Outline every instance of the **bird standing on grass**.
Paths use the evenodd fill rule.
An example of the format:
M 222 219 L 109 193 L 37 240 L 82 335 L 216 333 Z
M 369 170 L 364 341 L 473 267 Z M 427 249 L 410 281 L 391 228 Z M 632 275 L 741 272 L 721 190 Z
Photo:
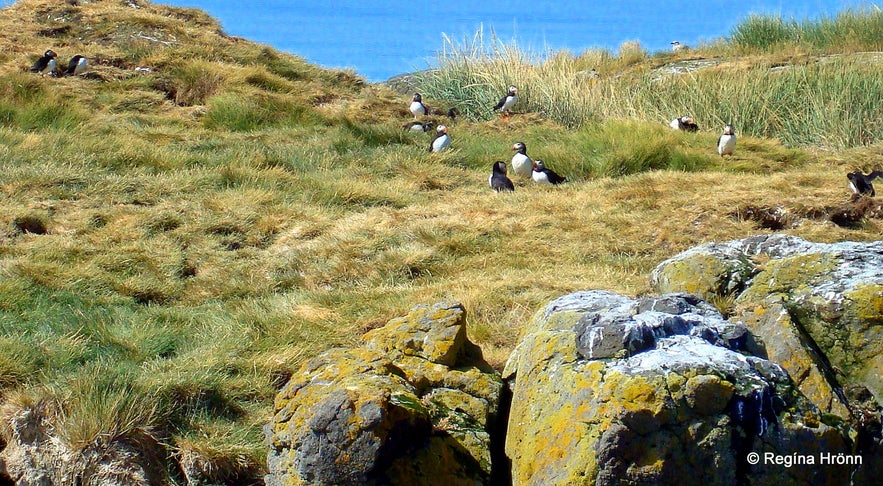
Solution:
M 518 100 L 517 94 L 519 89 L 513 85 L 510 85 L 507 94 L 501 98 L 499 102 L 493 107 L 493 110 L 500 110 L 502 115 L 504 119 L 508 119 L 510 110 Z
M 508 191 L 514 191 L 515 189 L 513 182 L 507 177 L 507 168 L 504 161 L 497 161 L 493 164 L 492 173 L 489 179 L 489 184 L 492 189 L 497 192 Z
M 82 74 L 86 70 L 87 66 L 87 58 L 81 55 L 74 55 L 70 60 L 64 74 L 69 76 Z
M 445 125 L 439 125 L 436 130 L 436 135 L 430 145 L 429 152 L 435 153 L 440 152 L 449 148 L 451 144 L 451 138 Z
M 534 164 L 532 175 L 532 180 L 538 183 L 556 185 L 567 181 L 566 178 L 558 174 L 544 165 L 543 161 L 537 159 Z
M 697 132 L 699 129 L 698 125 L 696 124 L 691 116 L 686 115 L 681 117 L 673 119 L 670 123 L 670 127 L 675 130 L 679 130 L 691 132 Z
M 526 146 L 524 142 L 517 142 L 512 146 L 511 150 L 516 151 L 511 160 L 511 167 L 516 175 L 523 178 L 529 178 L 532 176 L 533 166 L 533 161 L 526 153 Z
M 722 157 L 725 155 L 733 155 L 736 144 L 736 136 L 732 125 L 728 124 L 724 128 L 724 132 L 719 138 L 717 147 L 719 155 Z
M 688 46 L 679 42 L 680 41 L 673 41 L 671 42 L 672 50 L 673 52 L 677 52 L 688 49 Z
M 876 170 L 865 176 L 861 171 L 852 172 L 847 174 L 847 178 L 849 182 L 849 186 L 853 193 L 853 200 L 857 199 L 862 196 L 875 197 L 875 191 L 872 183 L 873 179 L 883 176 L 883 171 Z
M 30 68 L 30 72 L 38 72 L 42 76 L 46 74 L 54 75 L 57 64 L 56 60 L 57 54 L 50 49 L 45 51 L 44 55 L 37 60 Z
M 415 94 L 409 107 L 409 110 L 416 119 L 421 116 L 427 115 L 429 113 L 429 109 L 422 103 L 422 97 L 420 93 L 415 93 Z

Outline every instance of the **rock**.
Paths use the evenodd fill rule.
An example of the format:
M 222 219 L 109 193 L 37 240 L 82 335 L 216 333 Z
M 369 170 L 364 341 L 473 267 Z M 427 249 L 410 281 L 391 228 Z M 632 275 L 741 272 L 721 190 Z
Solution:
M 799 468 L 753 467 L 745 460 L 749 451 L 768 451 L 782 456 L 796 451 L 849 453 L 847 431 L 825 423 L 817 409 L 797 391 L 785 370 L 775 363 L 749 353 L 745 328 L 726 321 L 711 306 L 691 296 L 673 295 L 637 300 L 602 291 L 585 291 L 559 298 L 540 310 L 526 327 L 526 334 L 507 363 L 503 375 L 511 384 L 513 392 L 505 450 L 512 463 L 512 483 L 522 485 L 617 484 L 674 484 L 688 478 L 691 484 L 847 484 L 854 467 Z M 600 326 L 611 345 L 593 345 L 591 336 Z
M 831 391 L 840 388 L 839 381 L 868 387 L 879 403 L 883 397 L 883 355 L 879 351 L 883 341 L 883 242 L 820 244 L 785 235 L 766 235 L 720 244 L 702 245 L 663 262 L 652 272 L 651 281 L 656 290 L 662 292 L 689 291 L 706 298 L 735 293 L 737 306 L 742 310 L 740 316 L 763 341 L 770 359 L 780 362 L 801 385 L 801 389 L 823 409 L 840 414 L 844 413 L 843 407 L 830 402 Z
M 132 486 L 159 484 L 164 476 L 164 462 L 155 460 L 161 456 L 161 446 L 149 436 L 112 440 L 107 443 L 100 439 L 82 449 L 73 448 L 52 433 L 47 403 L 37 403 L 30 407 L 15 411 L 7 408 L 3 411 L 5 447 L 0 454 L 0 479 L 7 478 L 17 485 L 41 485 Z
M 744 345 L 745 326 L 724 321 L 722 315 L 711 306 L 688 294 L 680 295 L 671 294 L 657 299 L 647 298 L 637 302 L 625 302 L 603 313 L 593 312 L 585 315 L 576 323 L 577 349 L 580 356 L 587 359 L 593 359 L 629 356 L 654 347 L 658 339 L 676 335 L 694 335 L 710 342 L 737 349 Z M 605 298 L 607 294 L 600 294 L 598 298 Z
M 883 345 L 883 241 L 866 243 L 846 242 L 830 244 L 813 243 L 794 237 L 774 234 L 693 248 L 662 263 L 655 268 L 650 279 L 656 289 L 663 292 L 693 290 L 708 298 L 729 294 L 735 298 L 736 313 L 732 318 L 743 322 L 757 339 L 756 352 L 780 364 L 789 373 L 800 391 L 822 412 L 850 424 L 854 430 L 855 446 L 865 462 L 854 478 L 856 483 L 883 475 L 883 435 L 880 403 L 883 396 L 883 355 L 879 351 Z
M 365 348 L 329 350 L 305 365 L 277 395 L 273 420 L 264 428 L 270 449 L 266 485 L 309 484 L 485 484 L 491 480 L 492 464 L 490 429 L 495 425 L 503 385 L 500 379 L 481 358 L 480 351 L 466 339 L 465 312 L 459 304 L 440 303 L 432 306 L 416 306 L 407 316 L 391 320 L 385 327 L 365 333 Z

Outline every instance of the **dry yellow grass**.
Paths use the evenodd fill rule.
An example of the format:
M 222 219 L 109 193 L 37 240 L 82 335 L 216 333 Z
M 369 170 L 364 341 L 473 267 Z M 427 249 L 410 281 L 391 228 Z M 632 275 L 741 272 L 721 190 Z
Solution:
M 332 346 L 357 344 L 362 333 L 404 313 L 415 304 L 446 300 L 461 301 L 467 310 L 469 334 L 492 365 L 500 369 L 520 337 L 522 326 L 545 302 L 571 291 L 594 288 L 634 295 L 649 293 L 648 274 L 656 264 L 698 243 L 732 239 L 772 231 L 745 217 L 745 206 L 780 208 L 791 217 L 782 231 L 818 241 L 878 239 L 881 222 L 872 219 L 853 229 L 838 228 L 821 215 L 848 200 L 845 171 L 873 167 L 883 151 L 879 145 L 845 151 L 794 150 L 773 139 L 741 135 L 736 156 L 720 159 L 715 152 L 716 126 L 695 134 L 672 133 L 664 123 L 632 120 L 606 121 L 571 130 L 531 112 L 504 120 L 450 122 L 454 149 L 443 154 L 427 154 L 428 136 L 402 133 L 408 99 L 381 86 L 365 86 L 350 73 L 322 70 L 268 48 L 218 34 L 216 23 L 202 14 L 139 2 L 137 12 L 118 1 L 70 3 L 24 0 L 0 15 L 0 112 L 11 114 L 0 123 L 0 389 L 5 417 L 46 398 L 57 405 L 74 384 L 95 384 L 95 361 L 108 380 L 79 398 L 76 409 L 54 411 L 71 419 L 69 437 L 78 444 L 103 433 L 149 427 L 167 446 L 169 459 L 200 462 L 220 480 L 258 474 L 262 462 L 260 426 L 267 418 L 275 391 L 307 359 Z M 510 145 L 519 140 L 572 181 L 556 188 L 518 181 L 515 193 L 496 194 L 486 186 L 492 162 L 511 158 Z M 84 49 L 96 58 L 92 77 L 44 79 L 23 71 L 50 41 L 62 52 Z M 633 45 L 607 64 L 653 61 Z M 60 37 L 45 37 L 35 19 L 55 15 L 50 27 L 68 27 Z M 597 52 L 549 61 L 582 70 Z M 150 398 L 149 410 L 121 408 L 127 396 Z M 77 106 L 56 106 L 63 95 L 81 101 Z M 154 66 L 152 73 L 134 75 L 134 66 Z

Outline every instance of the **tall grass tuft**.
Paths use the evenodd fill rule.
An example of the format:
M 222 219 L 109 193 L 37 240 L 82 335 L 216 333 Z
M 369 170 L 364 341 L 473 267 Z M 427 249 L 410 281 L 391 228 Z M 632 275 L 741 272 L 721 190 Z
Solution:
M 839 13 L 834 17 L 824 17 L 818 20 L 797 21 L 766 15 L 753 15 L 734 27 L 731 33 L 731 41 L 745 53 L 772 52 L 789 46 L 822 52 L 865 51 L 875 51 L 883 48 L 883 11 L 875 6 L 861 9 L 848 9 Z
M 519 50 L 515 43 L 505 44 L 492 36 L 488 42 L 480 31 L 472 39 L 459 44 L 447 39 L 439 60 L 439 67 L 420 76 L 420 89 L 429 96 L 451 100 L 472 118 L 486 120 L 494 117 L 490 109 L 509 83 L 520 87 L 517 112 L 533 112 L 573 128 L 606 119 L 637 119 L 661 124 L 683 114 L 691 114 L 703 128 L 718 132 L 727 123 L 735 125 L 737 133 L 779 139 L 791 146 L 820 145 L 829 149 L 868 145 L 883 139 L 883 124 L 879 123 L 883 109 L 883 83 L 878 74 L 878 59 L 873 53 L 829 56 L 812 63 L 795 63 L 773 69 L 768 61 L 761 60 L 749 65 L 734 63 L 682 73 L 648 66 L 646 53 L 637 43 L 624 43 L 617 56 L 593 50 L 578 56 L 562 51 L 543 58 Z M 768 49 L 796 39 L 813 49 L 880 48 L 876 40 L 852 30 L 883 26 L 883 14 L 877 11 L 844 13 L 832 20 L 800 24 L 771 17 L 753 16 L 737 27 L 732 42 L 746 50 Z
M 102 447 L 118 440 L 139 441 L 144 436 L 151 436 L 161 417 L 157 402 L 154 397 L 135 388 L 130 383 L 133 378 L 124 372 L 120 374 L 99 363 L 86 368 L 81 375 L 73 377 L 71 382 L 50 384 L 48 390 L 50 401 L 50 413 L 57 415 L 53 423 L 57 433 L 71 449 L 81 451 L 89 447 Z

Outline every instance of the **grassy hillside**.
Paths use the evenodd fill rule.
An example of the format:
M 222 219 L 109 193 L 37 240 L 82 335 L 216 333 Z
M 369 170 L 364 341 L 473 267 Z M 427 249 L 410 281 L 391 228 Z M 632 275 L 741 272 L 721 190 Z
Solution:
M 365 82 L 351 72 L 324 70 L 267 47 L 226 35 L 205 13 L 135 1 L 20 1 L 0 13 L 0 420 L 0 437 L 9 440 L 8 419 L 25 410 L 41 410 L 64 442 L 79 450 L 148 434 L 164 445 L 171 480 L 181 482 L 174 461 L 197 456 L 217 482 L 240 483 L 259 478 L 265 462 L 260 428 L 268 419 L 275 392 L 305 360 L 331 346 L 352 344 L 361 333 L 406 312 L 413 304 L 448 299 L 463 302 L 469 314 L 469 335 L 499 368 L 519 338 L 521 324 L 543 303 L 568 291 L 599 287 L 634 296 L 648 291 L 647 274 L 659 261 L 700 242 L 744 237 L 774 228 L 817 241 L 878 239 L 881 222 L 870 217 L 846 228 L 833 224 L 826 215 L 849 205 L 845 171 L 876 166 L 882 152 L 877 126 L 861 116 L 862 136 L 827 138 L 824 126 L 803 137 L 799 113 L 771 115 L 786 136 L 772 139 L 748 113 L 735 118 L 720 107 L 683 102 L 703 97 L 689 75 L 662 80 L 668 91 L 648 90 L 653 69 L 685 57 L 721 59 L 708 75 L 724 84 L 770 76 L 770 65 L 799 58 L 792 71 L 835 99 L 841 91 L 825 72 L 824 53 L 792 46 L 743 53 L 733 45 L 715 45 L 686 54 L 649 55 L 628 47 L 618 54 L 562 55 L 536 67 L 538 77 L 512 80 L 506 71 L 483 70 L 481 90 L 448 95 L 475 74 L 422 81 L 430 106 L 458 106 L 468 116 L 449 122 L 454 151 L 428 155 L 428 136 L 403 132 L 409 97 Z M 526 141 L 530 153 L 572 181 L 554 189 L 520 182 L 514 194 L 495 194 L 486 185 L 492 161 L 509 159 L 514 141 Z M 571 121 L 547 109 L 562 93 L 542 82 L 544 70 L 559 63 L 584 71 L 591 55 L 601 60 L 586 108 L 574 107 Z M 58 52 L 61 63 L 79 53 L 92 59 L 90 72 L 78 77 L 42 78 L 26 69 L 48 47 Z M 509 81 L 521 86 L 524 102 L 508 122 L 482 111 Z M 736 120 L 740 138 L 736 156 L 721 159 L 713 149 L 724 119 Z M 696 134 L 671 133 L 666 120 L 690 110 L 704 129 Z M 843 78 L 867 79 L 877 65 L 848 58 L 836 66 Z M 778 102 L 754 99 L 746 92 L 747 101 L 771 108 Z M 651 94 L 658 101 L 654 112 L 642 104 Z M 820 109 L 823 113 L 840 113 L 839 104 Z M 723 66 L 751 66 L 736 72 Z

